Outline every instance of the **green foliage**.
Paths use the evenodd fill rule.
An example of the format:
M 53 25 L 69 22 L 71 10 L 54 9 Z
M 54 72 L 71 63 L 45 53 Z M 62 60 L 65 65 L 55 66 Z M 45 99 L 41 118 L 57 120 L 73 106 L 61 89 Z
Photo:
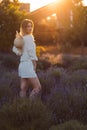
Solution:
M 25 16 L 26 18 L 28 14 L 24 12 L 19 10 L 19 5 L 14 2 L 10 2 L 9 0 L 5 1 L 2 1 L 0 4 L 0 50 L 8 51 L 12 48 L 13 42 L 15 35 L 16 30 L 20 31 L 19 30 L 19 27 L 21 20 L 25 18 Z
M 87 128 L 87 126 L 86 126 L 75 120 L 72 120 L 68 121 L 62 124 L 55 126 L 54 126 L 48 130 L 86 130 Z
M 44 130 L 48 130 L 49 127 L 51 122 L 49 121 L 51 117 L 50 118 L 51 113 L 49 113 L 48 107 L 52 113 L 52 122 L 54 125 L 56 124 L 65 122 L 69 120 L 76 120 L 80 121 L 85 124 L 87 124 L 87 70 L 82 68 L 81 69 L 73 68 L 69 70 L 69 69 L 55 67 L 51 67 L 48 69 L 44 71 L 45 70 L 39 70 L 38 72 L 38 76 L 40 80 L 42 87 L 42 101 L 45 102 L 45 105 L 36 101 L 36 104 L 32 104 L 29 99 L 19 100 L 19 99 L 14 101 L 14 102 L 7 105 L 6 102 L 9 101 L 13 101 L 13 99 L 18 97 L 20 86 L 20 84 L 17 72 L 13 66 L 12 68 L 12 64 L 16 64 L 13 62 L 16 61 L 16 57 L 4 54 L 5 55 L 0 55 L 0 62 L 1 60 L 0 67 L 0 106 L 1 108 L 2 104 L 6 104 L 0 110 L 0 129 L 11 130 L 22 130 L 26 129 L 33 130 Z M 74 65 L 80 62 L 81 63 L 85 63 L 87 59 L 85 58 L 87 57 L 74 57 L 66 55 L 62 59 L 67 62 L 62 62 L 68 65 L 73 65 L 69 67 L 71 67 Z M 68 127 L 70 125 L 67 125 L 66 129 L 70 129 L 71 130 L 77 128 L 77 130 L 79 130 L 79 127 L 75 126 Z M 62 125 L 61 127 L 58 125 L 51 128 L 55 130 L 60 128 L 60 130 L 62 129 Z M 9 62 L 9 67 L 7 63 L 8 62 L 11 57 L 11 62 Z M 65 124 L 64 126 L 63 130 L 64 128 L 65 130 Z M 10 69 L 10 65 L 11 63 L 11 67 Z M 81 126 L 81 128 L 85 128 L 83 127 Z M 8 59 L 7 61 L 5 60 Z
M 34 130 L 48 130 L 49 127 L 51 123 L 50 120 L 51 122 L 51 114 L 47 108 L 43 104 L 41 101 L 37 100 L 34 102 L 32 102 L 28 99 L 18 99 L 14 101 L 13 102 L 13 103 L 5 105 L 4 105 L 0 111 L 0 128 L 2 128 L 6 130 Z
M 66 68 L 71 66 L 73 62 L 74 58 L 72 55 L 68 54 L 62 54 L 61 57 L 62 63 L 65 68 L 66 66 Z
M 67 98 L 64 93 L 59 91 L 60 92 L 55 92 L 51 97 L 51 99 L 50 99 L 48 104 L 50 108 L 55 115 L 55 122 L 53 123 L 61 123 L 70 118 L 69 115 L 69 104 Z
M 87 57 L 83 57 L 85 56 L 81 57 L 80 57 L 73 61 L 71 68 L 73 70 L 83 69 L 87 69 Z
M 69 70 L 74 70 L 87 69 L 87 58 L 84 54 L 84 56 L 78 55 L 66 54 L 63 54 L 59 55 L 60 59 L 58 59 L 56 58 L 56 62 L 58 60 L 58 62 L 52 66 L 62 67 L 65 68 L 69 68 Z
M 40 72 L 39 75 L 38 74 L 42 87 L 42 95 L 49 94 L 51 94 L 51 90 L 54 85 L 55 85 L 55 81 L 59 82 L 58 81 L 60 80 L 61 76 L 61 72 L 58 68 L 54 67 L 53 69 L 52 67 L 50 68 L 45 72 Z
M 17 72 L 17 69 L 18 65 L 16 57 L 14 57 L 11 55 L 7 54 L 7 56 L 5 53 L 4 55 L 0 55 L 1 56 L 0 59 L 1 60 L 0 67 L 0 102 L 3 102 L 4 98 L 7 102 L 8 99 L 12 100 L 17 94 L 18 96 L 18 94 L 20 83 Z M 10 57 L 10 61 L 9 59 Z
M 7 54 L 4 58 L 3 56 L 2 62 L 2 65 L 7 68 L 10 69 L 17 69 L 19 62 L 17 57 L 12 55 Z
M 51 63 L 47 60 L 43 59 L 39 59 L 38 63 L 37 64 L 37 70 L 47 70 L 51 65 Z
M 0 100 L 4 102 L 9 100 L 12 99 L 13 95 L 13 93 L 10 88 L 9 86 L 2 84 L 4 85 L 0 86 Z
M 54 124 L 55 122 L 57 123 L 61 123 L 67 121 L 65 120 L 75 119 L 79 120 L 85 123 L 87 120 L 86 115 L 87 117 L 86 111 L 87 107 L 86 103 L 87 99 L 87 92 L 85 84 L 86 84 L 87 80 L 87 78 L 84 77 L 85 75 L 83 77 L 83 78 L 79 76 L 77 78 L 77 74 L 75 73 L 69 78 L 70 77 L 65 77 L 57 87 L 52 94 L 50 99 L 48 103 L 49 108 L 51 109 L 55 116 Z M 80 74 L 79 72 L 78 76 Z M 67 79 L 67 80 L 64 79 L 68 78 Z
M 5 72 L 0 71 L 1 72 L 0 77 L 1 77 L 0 80 L 0 104 L 4 103 L 4 104 L 10 100 L 13 100 L 17 95 L 18 97 L 19 91 L 19 86 L 20 86 L 18 77 L 16 73 L 14 72 L 9 72 L 6 70 L 3 71 Z
M 69 10 L 70 11 L 66 13 L 65 11 L 64 13 L 66 17 L 67 15 L 71 18 L 69 19 L 65 17 L 66 19 L 66 21 L 63 17 L 63 19 L 61 18 L 63 22 L 61 22 L 63 27 L 58 33 L 59 33 L 59 42 L 65 44 L 64 48 L 62 48 L 66 50 L 64 51 L 68 51 L 72 50 L 70 48 L 71 44 L 72 46 L 86 45 L 87 39 L 86 35 L 87 33 L 87 7 L 84 7 L 82 3 L 82 0 L 65 0 L 61 3 L 64 3 L 64 7 L 66 4 L 67 8 L 71 9 Z M 67 46 L 67 43 L 70 43 L 70 45 Z

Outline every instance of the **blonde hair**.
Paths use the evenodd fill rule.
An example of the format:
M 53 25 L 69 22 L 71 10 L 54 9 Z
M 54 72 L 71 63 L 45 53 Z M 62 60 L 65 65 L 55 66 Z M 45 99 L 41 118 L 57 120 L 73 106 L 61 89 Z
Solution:
M 32 27 L 31 35 L 33 32 L 34 24 L 32 20 L 28 19 L 24 19 L 21 23 L 20 28 L 20 34 L 22 35 L 26 35 L 27 34 L 26 30 L 28 23 L 31 23 Z

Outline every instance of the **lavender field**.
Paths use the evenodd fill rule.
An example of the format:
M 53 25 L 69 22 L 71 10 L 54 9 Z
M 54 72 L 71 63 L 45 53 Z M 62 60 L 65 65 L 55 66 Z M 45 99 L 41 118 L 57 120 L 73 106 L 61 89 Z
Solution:
M 0 56 L 0 129 L 9 130 L 49 130 L 82 130 L 87 130 L 87 125 L 86 127 L 87 121 L 87 57 L 85 56 L 76 56 L 65 54 L 61 54 L 53 57 L 53 55 L 47 54 L 40 57 L 38 62 L 37 69 L 37 73 L 41 83 L 42 87 L 42 93 L 41 100 L 35 100 L 37 101 L 33 103 L 29 100 L 28 96 L 26 99 L 20 99 L 18 95 L 19 91 L 20 84 L 20 80 L 18 76 L 17 69 L 19 62 L 19 57 L 17 57 L 13 54 L 5 54 L 1 53 Z

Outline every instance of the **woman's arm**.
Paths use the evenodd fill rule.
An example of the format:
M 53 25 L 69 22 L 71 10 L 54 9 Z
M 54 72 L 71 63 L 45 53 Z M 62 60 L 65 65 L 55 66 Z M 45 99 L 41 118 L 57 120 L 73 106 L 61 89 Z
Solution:
M 36 67 L 37 65 L 35 60 L 32 60 L 32 62 L 34 66 L 34 70 L 36 71 Z

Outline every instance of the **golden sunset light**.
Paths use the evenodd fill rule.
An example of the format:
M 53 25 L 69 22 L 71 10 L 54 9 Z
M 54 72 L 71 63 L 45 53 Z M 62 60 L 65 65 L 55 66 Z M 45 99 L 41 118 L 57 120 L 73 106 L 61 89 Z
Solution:
M 21 2 L 26 3 L 30 3 L 31 4 L 30 7 L 30 11 L 36 10 L 37 9 L 50 3 L 55 1 L 57 0 L 18 0 Z M 60 1 L 62 0 L 58 0 Z
M 87 0 L 83 0 L 83 3 L 86 7 L 87 5 Z
M 60 2 L 62 0 L 19 0 L 19 2 L 28 3 L 32 4 L 31 5 L 30 8 L 30 11 L 33 11 L 37 9 L 50 3 L 55 1 L 59 1 Z M 83 0 L 83 3 L 86 7 L 87 5 L 87 0 Z

